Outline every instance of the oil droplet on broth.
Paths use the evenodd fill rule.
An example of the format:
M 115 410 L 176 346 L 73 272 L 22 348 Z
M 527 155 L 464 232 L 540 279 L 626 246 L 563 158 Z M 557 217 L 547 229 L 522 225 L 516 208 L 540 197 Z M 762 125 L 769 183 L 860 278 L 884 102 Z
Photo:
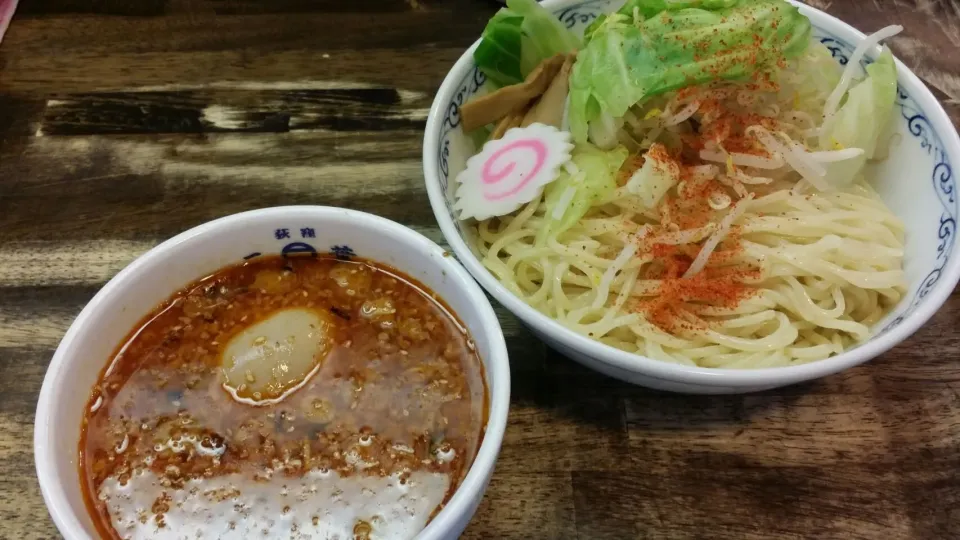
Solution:
M 242 540 L 246 538 L 286 538 L 300 540 L 324 538 L 353 539 L 357 523 L 366 523 L 363 527 L 371 540 L 414 538 L 426 524 L 432 512 L 441 502 L 450 484 L 450 478 L 444 474 L 420 471 L 383 477 L 376 475 L 356 475 L 342 476 L 332 471 L 322 472 L 316 469 L 299 478 L 289 478 L 279 474 L 265 480 L 255 480 L 250 474 L 238 473 L 205 479 L 188 480 L 182 489 L 170 490 L 162 486 L 159 477 L 149 470 L 135 473 L 124 486 L 116 477 L 109 477 L 100 488 L 98 498 L 106 503 L 114 528 L 123 539 L 179 540 L 185 538 L 217 538 L 223 540 Z M 164 493 L 169 496 L 168 509 L 160 516 L 149 510 Z M 158 527 L 157 517 L 162 517 L 165 527 Z
M 332 348 L 334 323 L 333 316 L 323 311 L 309 309 L 295 308 L 276 312 L 267 318 L 248 327 L 232 338 L 223 350 L 221 357 L 221 368 L 225 379 L 224 384 L 231 394 L 246 401 L 271 401 L 283 397 L 285 393 L 297 387 L 309 376 Z

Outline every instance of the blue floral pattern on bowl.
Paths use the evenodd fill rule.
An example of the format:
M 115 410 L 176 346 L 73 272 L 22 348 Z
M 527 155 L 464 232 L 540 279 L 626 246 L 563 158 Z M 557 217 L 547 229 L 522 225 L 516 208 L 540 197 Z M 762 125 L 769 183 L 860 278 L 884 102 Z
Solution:
M 919 151 L 913 153 L 917 156 L 925 155 L 924 168 L 929 164 L 929 172 L 924 175 L 941 207 L 938 219 L 925 223 L 921 231 L 908 231 L 907 245 L 908 255 L 912 245 L 918 245 L 921 252 L 913 255 L 926 261 L 922 268 L 905 268 L 909 280 L 914 284 L 893 314 L 884 319 L 879 334 L 885 333 L 898 325 L 921 304 L 923 300 L 937 284 L 952 254 L 956 238 L 956 222 L 958 213 L 956 179 L 942 139 L 919 104 L 903 87 L 898 85 L 897 105 L 904 128 L 900 130 L 906 140 L 900 143 L 915 145 Z M 458 173 L 467 156 L 458 156 L 454 146 L 463 146 L 465 137 L 459 129 L 460 124 L 459 107 L 482 89 L 487 78 L 475 67 L 461 80 L 453 99 L 447 107 L 440 134 L 438 161 L 441 187 L 446 196 L 447 209 L 461 236 L 469 239 L 471 233 L 463 229 L 452 210 L 453 205 L 452 194 L 448 186 L 451 177 Z M 590 0 L 554 12 L 559 20 L 568 28 L 575 30 L 583 29 L 600 15 L 613 9 L 620 3 L 615 0 Z M 844 40 L 816 26 L 812 33 L 831 53 L 843 67 L 847 65 L 855 47 Z M 919 164 L 913 162 L 903 181 L 912 181 Z M 888 204 L 903 198 L 902 194 L 884 197 Z M 873 61 L 864 57 L 860 62 L 862 69 Z M 459 153 L 472 154 L 473 148 L 460 148 Z M 461 161 L 459 170 L 454 160 Z
M 956 181 L 941 138 L 932 125 L 917 102 L 898 84 L 897 95 L 897 106 L 910 134 L 915 137 L 920 147 L 930 157 L 933 164 L 930 181 L 942 207 L 942 211 L 936 233 L 936 264 L 908 297 L 909 303 L 899 309 L 897 315 L 884 326 L 880 333 L 884 333 L 898 325 L 914 310 L 937 283 L 952 254 L 956 231 L 957 206 L 956 195 Z M 822 36 L 818 39 L 824 44 L 841 65 L 846 65 L 855 47 L 835 37 Z M 872 63 L 872 59 L 863 58 L 860 63 L 863 68 Z

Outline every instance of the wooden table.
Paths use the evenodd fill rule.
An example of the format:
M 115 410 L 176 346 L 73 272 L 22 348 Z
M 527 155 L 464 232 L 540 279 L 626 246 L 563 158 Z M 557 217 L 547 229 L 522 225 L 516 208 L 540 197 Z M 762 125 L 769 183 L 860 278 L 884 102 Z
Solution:
M 481 30 L 498 5 L 489 0 L 25 0 L 0 48 L 0 539 L 58 538 L 39 493 L 32 454 L 32 426 L 37 396 L 48 361 L 75 314 L 115 272 L 160 241 L 203 222 L 240 211 L 283 204 L 328 204 L 373 212 L 404 223 L 442 243 L 424 192 L 420 159 L 422 132 L 431 100 L 448 68 Z M 497 472 L 465 538 L 733 538 L 960 538 L 960 296 L 956 296 L 911 340 L 870 364 L 809 384 L 750 396 L 688 397 L 634 388 L 586 370 L 546 348 L 500 308 L 513 366 L 513 403 Z M 868 32 L 895 21 L 906 27 L 893 47 L 960 119 L 960 7 L 955 0 L 835 1 L 816 4 Z

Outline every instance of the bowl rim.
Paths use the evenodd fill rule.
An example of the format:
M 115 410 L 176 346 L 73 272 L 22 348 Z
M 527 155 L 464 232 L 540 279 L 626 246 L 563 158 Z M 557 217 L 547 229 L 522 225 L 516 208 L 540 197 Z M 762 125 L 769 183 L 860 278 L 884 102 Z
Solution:
M 479 43 L 479 38 L 460 57 L 443 80 L 429 112 L 423 144 L 424 176 L 430 203 L 443 235 L 461 262 L 486 291 L 525 323 L 564 346 L 600 362 L 627 372 L 665 381 L 707 386 L 758 386 L 791 384 L 827 376 L 865 362 L 887 351 L 913 334 L 940 309 L 960 279 L 960 257 L 954 256 L 941 270 L 940 279 L 926 296 L 924 302 L 905 316 L 900 324 L 890 330 L 838 355 L 800 365 L 768 368 L 734 369 L 693 367 L 653 359 L 618 349 L 574 332 L 528 305 L 504 287 L 480 262 L 461 237 L 447 207 L 441 184 L 437 158 L 442 137 L 443 116 L 459 84 L 475 66 L 472 55 Z M 960 137 L 942 106 L 927 87 L 903 62 L 895 58 L 898 74 L 898 81 L 921 108 L 933 128 L 940 136 L 944 151 L 949 157 L 960 158 Z M 814 26 L 856 44 L 867 36 L 854 27 L 818 9 L 795 0 L 787 0 L 809 18 Z M 590 3 L 590 0 L 542 0 L 541 5 L 553 11 Z M 882 49 L 877 46 L 866 55 L 874 59 Z M 955 236 L 954 247 L 959 242 Z
M 481 357 L 481 362 L 490 369 L 487 384 L 489 391 L 488 417 L 481 441 L 471 466 L 449 501 L 415 537 L 419 540 L 435 540 L 444 538 L 456 529 L 464 515 L 472 515 L 485 490 L 498 458 L 507 422 L 511 390 L 511 381 L 507 348 L 499 321 L 488 298 L 472 277 L 454 257 L 446 256 L 443 248 L 417 231 L 386 218 L 356 210 L 321 205 L 289 205 L 250 210 L 221 217 L 195 226 L 159 244 L 136 258 L 108 281 L 84 307 L 66 332 L 54 354 L 45 374 L 38 401 L 34 425 L 34 453 L 36 470 L 44 502 L 59 531 L 68 539 L 82 538 L 83 527 L 77 514 L 87 510 L 75 508 L 66 498 L 63 488 L 65 480 L 56 473 L 55 455 L 60 452 L 55 435 L 50 428 L 54 414 L 55 393 L 64 383 L 61 374 L 68 359 L 77 355 L 75 342 L 107 299 L 119 295 L 136 280 L 144 268 L 167 258 L 188 243 L 199 239 L 210 240 L 217 234 L 223 234 L 236 224 L 255 219 L 287 218 L 293 213 L 300 213 L 319 220 L 363 223 L 370 234 L 388 230 L 396 234 L 391 241 L 400 241 L 410 246 L 411 250 L 424 256 L 431 253 L 456 288 L 462 290 L 477 313 L 481 330 L 491 346 L 489 357 Z

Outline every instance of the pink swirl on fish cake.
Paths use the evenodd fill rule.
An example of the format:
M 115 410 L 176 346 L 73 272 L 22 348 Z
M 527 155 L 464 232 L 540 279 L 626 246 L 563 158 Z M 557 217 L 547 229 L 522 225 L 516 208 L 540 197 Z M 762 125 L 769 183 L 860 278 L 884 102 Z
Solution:
M 547 156 L 547 146 L 541 139 L 521 139 L 512 142 L 493 153 L 483 166 L 481 173 L 481 180 L 484 185 L 483 194 L 487 200 L 496 201 L 513 195 L 517 193 L 533 180 L 543 167 Z M 499 160 L 507 154 L 517 152 L 525 154 L 532 152 L 534 154 L 533 165 L 525 172 L 521 170 L 518 174 L 511 174 L 516 171 L 518 163 L 523 163 L 520 156 L 504 164 L 498 170 L 493 170 Z M 495 187 L 504 183 L 508 184 L 505 189 L 495 190 Z M 511 159 L 508 154 L 506 159 Z

